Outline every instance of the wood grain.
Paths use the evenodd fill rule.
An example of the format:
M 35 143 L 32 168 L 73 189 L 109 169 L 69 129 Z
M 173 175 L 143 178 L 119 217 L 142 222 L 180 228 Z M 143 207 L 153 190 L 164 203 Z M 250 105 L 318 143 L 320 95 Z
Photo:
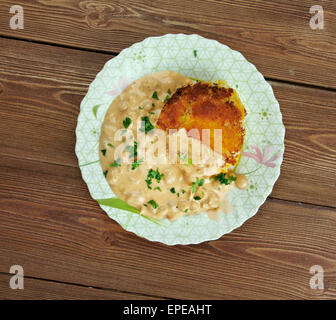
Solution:
M 89 84 L 111 55 L 5 39 L 0 39 L 0 158 L 0 299 L 135 299 L 158 298 L 199 299 L 336 299 L 336 237 L 335 228 L 336 216 L 334 191 L 336 178 L 336 136 L 335 132 L 336 112 L 336 92 L 276 82 L 271 82 L 282 111 L 286 128 L 286 152 L 281 174 L 272 194 L 256 215 L 240 228 L 218 240 L 197 245 L 172 247 L 150 242 L 124 230 L 107 216 L 91 198 L 78 168 L 74 151 L 76 122 L 80 104 Z M 26 288 L 22 291 L 8 290 L 9 267 L 15 264 L 23 265 L 26 277 Z M 317 264 L 324 268 L 324 291 L 310 289 L 310 267 Z
M 194 299 L 313 299 L 336 299 L 336 237 L 335 232 L 336 210 L 278 200 L 268 200 L 254 217 L 246 222 L 242 227 L 216 241 L 208 242 L 198 245 L 170 247 L 145 240 L 125 231 L 108 217 L 91 198 L 76 168 L 11 157 L 3 156 L 0 172 L 1 211 L 0 216 L 1 231 L 0 236 L 0 272 L 8 272 L 10 266 L 16 264 L 22 265 L 27 276 L 63 282 L 169 298 Z M 310 267 L 317 264 L 324 267 L 324 292 L 309 289 Z
M 35 279 L 24 277 L 24 289 L 20 290 L 18 289 L 14 290 L 9 287 L 9 282 L 13 274 L 0 274 L 0 300 L 60 300 L 58 299 L 66 300 L 134 300 L 158 299 L 155 297 L 147 296 L 130 293 L 104 289 L 100 288 L 87 287 L 80 285 L 72 285 L 74 284 L 56 282 L 48 280 Z
M 266 77 L 304 83 L 336 89 L 336 48 L 334 37 L 336 30 L 336 2 L 331 0 L 319 3 L 324 8 L 324 30 L 312 30 L 308 24 L 312 16 L 309 12 L 311 6 L 316 5 L 316 1 L 257 1 L 253 2 L 241 0 L 233 1 L 200 0 L 186 1 L 171 0 L 145 1 L 147 0 L 119 1 L 64 0 L 53 2 L 46 0 L 16 0 L 15 4 L 23 6 L 25 14 L 24 30 L 11 30 L 9 26 L 9 8 L 13 5 L 12 1 L 4 0 L 0 8 L 0 34 L 9 37 L 26 39 L 106 52 L 118 52 L 136 42 L 140 41 L 149 36 L 157 36 L 169 33 L 196 33 L 208 38 L 215 39 L 239 51 L 261 71 Z
M 0 95 L 0 134 L 3 138 L 0 142 L 0 154 L 61 165 L 77 167 L 77 160 L 74 153 L 75 131 L 80 102 L 85 94 L 89 84 L 110 56 L 102 54 L 94 53 L 11 40 L 0 39 L 0 61 L 3 67 L 0 71 L 0 81 L 2 88 Z M 285 152 L 281 175 L 275 186 L 271 196 L 275 198 L 336 207 L 336 198 L 329 192 L 336 187 L 336 134 L 335 130 L 336 114 L 336 92 L 273 82 L 271 82 L 282 111 L 284 123 L 286 127 Z

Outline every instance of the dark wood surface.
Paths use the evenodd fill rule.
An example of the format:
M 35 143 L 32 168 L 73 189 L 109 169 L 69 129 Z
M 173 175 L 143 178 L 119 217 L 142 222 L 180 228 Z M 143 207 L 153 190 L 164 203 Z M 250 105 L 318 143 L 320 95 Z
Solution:
M 310 14 L 308 9 L 317 2 L 308 0 L 266 1 L 254 1 L 250 3 L 244 0 L 227 1 L 217 0 L 172 0 L 92 1 L 64 0 L 58 1 L 36 0 L 16 0 L 15 4 L 23 5 L 26 13 L 25 28 L 19 33 L 8 28 L 8 8 L 14 4 L 10 0 L 3 0 L 0 12 L 0 29 L 3 35 L 80 48 L 100 51 L 117 53 L 122 49 L 149 36 L 155 36 L 170 33 L 196 33 L 208 38 L 215 39 L 239 51 L 267 77 L 317 85 L 329 88 L 336 88 L 335 60 L 336 56 L 335 36 L 336 32 L 336 1 L 321 1 L 325 12 L 325 28 L 321 30 L 311 30 L 309 26 Z
M 11 30 L 8 26 L 10 1 L 4 1 L 0 11 L 0 204 L 0 299 L 149 299 L 175 298 L 184 299 L 336 299 L 336 96 L 335 1 L 321 1 L 325 11 L 325 30 L 309 29 L 309 1 L 279 1 L 276 6 L 272 1 L 193 1 L 188 7 L 183 1 L 181 10 L 171 10 L 176 4 L 166 1 L 156 3 L 141 1 L 56 1 L 16 1 L 25 8 L 25 30 Z M 280 104 L 286 131 L 286 148 L 280 177 L 271 195 L 255 216 L 238 229 L 218 240 L 197 245 L 170 247 L 145 240 L 125 231 L 107 216 L 91 198 L 81 177 L 74 151 L 76 125 L 80 102 L 86 93 L 88 86 L 105 63 L 122 49 L 148 36 L 170 33 L 196 33 L 218 40 L 243 53 L 268 79 Z M 23 265 L 25 272 L 25 290 L 9 289 L 9 267 L 15 264 Z M 309 285 L 311 266 L 317 264 L 324 267 L 324 291 L 312 290 Z

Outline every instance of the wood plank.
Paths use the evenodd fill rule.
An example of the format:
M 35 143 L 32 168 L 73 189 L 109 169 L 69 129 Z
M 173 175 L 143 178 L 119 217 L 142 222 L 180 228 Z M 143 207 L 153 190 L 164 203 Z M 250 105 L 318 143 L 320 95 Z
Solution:
M 330 190 L 335 190 L 336 186 L 336 129 L 335 125 L 336 121 L 336 92 L 332 92 L 271 82 L 276 98 L 278 99 L 283 116 L 283 121 L 286 129 L 285 140 L 285 148 L 284 161 L 281 168 L 281 173 L 279 179 L 276 183 L 271 196 L 277 198 L 295 201 L 299 201 L 336 207 L 336 195 L 330 194 Z
M 145 240 L 125 231 L 108 217 L 89 196 L 84 183 L 80 178 L 76 168 L 11 157 L 4 155 L 0 172 L 0 227 L 0 272 L 8 272 L 10 266 L 16 264 L 23 265 L 26 276 L 83 285 L 137 293 L 144 295 L 184 299 L 336 299 L 336 235 L 335 230 L 336 210 L 332 209 L 277 200 L 267 200 L 256 216 L 249 220 L 240 228 L 218 240 L 197 245 L 170 247 Z M 321 265 L 324 270 L 324 291 L 310 289 L 309 282 L 312 276 L 309 271 L 312 265 Z
M 10 278 L 14 275 L 10 274 L 0 274 L 0 300 L 60 300 L 58 299 L 66 300 L 136 300 L 157 299 L 156 297 L 152 297 L 130 293 L 83 286 L 38 279 L 35 279 L 24 277 L 24 289 L 20 290 L 18 289 L 14 290 L 9 287 Z
M 149 36 L 156 36 L 168 33 L 196 33 L 208 38 L 215 39 L 239 51 L 261 71 L 266 77 L 293 81 L 332 88 L 336 88 L 336 50 L 334 38 L 336 31 L 336 3 L 332 0 L 326 0 L 319 4 L 324 8 L 324 30 L 312 30 L 308 24 L 312 16 L 309 12 L 311 6 L 316 5 L 316 1 L 265 1 L 249 2 L 242 0 L 231 1 L 197 0 L 181 2 L 177 0 L 149 2 L 145 0 L 119 1 L 102 1 L 98 3 L 94 1 L 63 0 L 52 3 L 44 0 L 17 0 L 14 4 L 23 6 L 25 14 L 24 30 L 10 30 L 9 19 L 13 16 L 8 12 L 13 3 L 8 0 L 4 0 L 0 9 L 0 34 L 7 36 L 59 44 L 81 48 L 111 52 L 117 52 Z
M 94 53 L 11 40 L 0 39 L 0 60 L 2 67 L 0 71 L 0 115 L 0 134 L 3 138 L 0 142 L 0 154 L 69 166 L 77 167 L 77 160 L 74 152 L 76 123 L 80 102 L 85 94 L 89 84 L 110 56 L 102 54 Z M 281 175 L 275 186 L 271 197 L 336 207 L 336 199 L 329 192 L 336 187 L 336 134 L 335 130 L 336 114 L 336 92 L 274 82 L 270 82 L 280 103 L 286 130 L 286 147 Z M 77 170 L 76 176 L 80 178 Z

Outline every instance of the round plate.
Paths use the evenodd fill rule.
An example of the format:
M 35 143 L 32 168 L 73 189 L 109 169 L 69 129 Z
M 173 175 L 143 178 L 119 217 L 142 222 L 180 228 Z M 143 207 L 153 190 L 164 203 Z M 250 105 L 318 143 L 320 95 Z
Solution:
M 162 242 L 169 245 L 180 244 L 193 244 L 216 239 L 242 225 L 246 220 L 254 215 L 270 193 L 279 175 L 284 151 L 284 137 L 285 131 L 279 106 L 271 87 L 265 80 L 261 73 L 238 52 L 214 40 L 209 40 L 198 35 L 169 34 L 159 37 L 150 37 L 124 50 L 116 57 L 108 61 L 91 84 L 87 94 L 81 104 L 76 131 L 76 151 L 82 176 L 88 186 L 91 196 L 98 201 L 105 212 L 125 229 L 149 240 Z M 173 223 L 167 220 L 155 221 L 128 210 L 127 206 L 115 199 L 116 197 L 110 188 L 104 176 L 100 165 L 98 148 L 101 125 L 107 110 L 114 98 L 131 82 L 147 74 L 162 70 L 172 70 L 189 77 L 208 81 L 223 80 L 237 90 L 248 114 L 245 119 L 246 135 L 241 159 L 236 172 L 246 174 L 250 183 L 247 190 L 232 189 L 228 198 L 232 206 L 231 212 L 220 215 L 219 222 L 209 219 L 206 213 L 182 217 Z

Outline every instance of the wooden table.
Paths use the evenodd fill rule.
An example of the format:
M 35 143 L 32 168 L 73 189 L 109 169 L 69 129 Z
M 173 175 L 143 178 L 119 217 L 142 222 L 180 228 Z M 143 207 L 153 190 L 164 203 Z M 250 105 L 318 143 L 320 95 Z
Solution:
M 252 299 L 336 299 L 336 77 L 336 1 L 318 1 L 324 10 L 324 29 L 311 30 L 309 22 L 312 16 L 309 10 L 316 1 L 228 1 L 204 0 L 182 1 L 173 0 L 135 1 L 15 0 L 24 10 L 24 30 L 11 30 L 9 23 L 13 1 L 3 0 L 0 7 L 0 153 L 1 157 L 0 176 L 0 298 L 5 299 Z M 286 130 L 286 149 L 280 177 L 271 195 L 255 216 L 238 229 L 218 240 L 197 245 L 170 247 L 145 240 L 125 231 L 105 214 L 90 196 L 79 170 L 75 153 L 75 129 L 80 103 L 96 74 L 108 60 L 130 45 L 147 37 L 167 33 L 195 33 L 221 42 L 240 52 L 261 71 L 271 85 L 280 104 Z M 24 290 L 9 289 L 10 268 L 13 264 L 24 267 Z M 319 264 L 324 270 L 324 289 L 312 289 L 310 267 Z

